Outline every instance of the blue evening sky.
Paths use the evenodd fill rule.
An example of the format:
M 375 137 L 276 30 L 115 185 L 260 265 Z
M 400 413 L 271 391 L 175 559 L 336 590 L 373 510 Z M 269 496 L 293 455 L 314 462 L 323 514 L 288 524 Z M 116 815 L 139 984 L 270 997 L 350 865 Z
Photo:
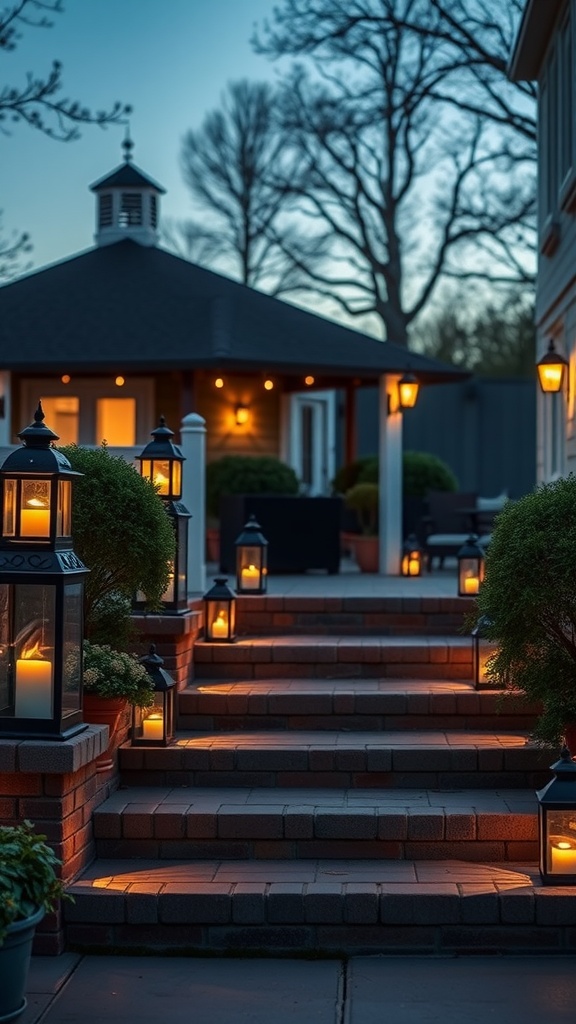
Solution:
M 27 28 L 15 52 L 2 55 L 1 86 L 22 84 L 27 72 L 47 73 L 54 58 L 63 62 L 63 95 L 99 110 L 118 100 L 132 104 L 131 132 L 134 143 L 134 163 L 165 187 L 168 193 L 162 198 L 162 216 L 183 219 L 190 213 L 190 201 L 179 170 L 180 140 L 188 129 L 198 127 L 205 112 L 217 106 L 227 81 L 245 77 L 256 80 L 275 76 L 275 66 L 266 58 L 255 55 L 249 42 L 254 26 L 272 13 L 274 0 L 65 0 L 64 14 L 54 16 L 52 29 Z M 94 197 L 87 187 L 122 162 L 122 127 L 82 127 L 80 140 L 68 144 L 54 141 L 21 123 L 9 126 L 10 136 L 0 135 L 0 204 L 6 233 L 16 229 L 29 231 L 34 245 L 31 259 L 34 267 L 40 267 L 93 246 Z

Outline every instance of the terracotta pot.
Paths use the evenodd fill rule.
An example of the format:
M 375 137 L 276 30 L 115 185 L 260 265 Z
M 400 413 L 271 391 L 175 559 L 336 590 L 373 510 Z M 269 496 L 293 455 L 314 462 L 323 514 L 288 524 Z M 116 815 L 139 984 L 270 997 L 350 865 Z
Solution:
M 206 557 L 208 562 L 219 563 L 220 559 L 220 530 L 216 527 L 210 527 L 206 529 Z
M 378 536 L 373 536 L 355 535 L 352 539 L 352 547 L 355 558 L 359 568 L 363 572 L 377 573 L 379 570 L 379 540 Z
M 83 719 L 89 724 L 107 725 L 109 729 L 109 738 L 107 750 L 96 759 L 96 772 L 102 772 L 110 770 L 114 766 L 113 754 L 115 747 L 115 734 L 129 702 L 123 698 L 103 698 L 96 694 L 84 693 L 83 698 Z

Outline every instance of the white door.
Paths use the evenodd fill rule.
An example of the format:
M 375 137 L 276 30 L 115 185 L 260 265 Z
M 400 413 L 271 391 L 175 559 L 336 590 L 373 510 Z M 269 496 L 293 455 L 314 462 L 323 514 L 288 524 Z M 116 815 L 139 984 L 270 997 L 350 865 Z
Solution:
M 336 408 L 335 391 L 312 393 L 307 392 L 288 395 L 288 399 L 286 432 L 288 443 L 285 459 L 293 467 L 301 482 L 302 492 L 311 496 L 330 494 L 330 484 L 335 472 L 335 416 Z

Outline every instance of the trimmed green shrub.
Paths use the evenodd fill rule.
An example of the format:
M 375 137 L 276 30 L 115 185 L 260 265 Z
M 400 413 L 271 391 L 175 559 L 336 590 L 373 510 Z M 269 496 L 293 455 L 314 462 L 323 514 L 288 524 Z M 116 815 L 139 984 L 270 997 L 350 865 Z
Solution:
M 458 487 L 457 479 L 448 466 L 438 457 L 428 452 L 405 451 L 403 455 L 403 496 L 408 497 L 419 497 L 424 498 L 429 490 L 456 491 Z M 333 490 L 337 493 L 344 494 L 358 483 L 378 483 L 379 460 L 376 454 L 362 457 L 341 467 L 332 481 Z
M 372 536 L 378 534 L 379 487 L 377 483 L 364 482 L 358 483 L 346 492 L 344 499 L 347 506 L 356 512 L 361 532 L 365 535 Z
M 296 495 L 299 491 L 299 481 L 293 469 L 274 456 L 249 456 L 229 455 L 208 463 L 206 469 L 206 500 L 207 516 L 218 519 L 220 498 L 225 495 L 244 494 L 273 494 Z
M 571 476 L 543 486 L 515 502 L 507 504 L 497 517 L 487 555 L 485 578 L 476 601 L 480 614 L 486 617 L 486 635 L 498 645 L 498 653 L 489 661 L 488 674 L 493 681 L 524 697 L 531 703 L 541 704 L 543 710 L 534 732 L 535 738 L 548 745 L 560 746 L 566 726 L 576 721 L 576 478 Z

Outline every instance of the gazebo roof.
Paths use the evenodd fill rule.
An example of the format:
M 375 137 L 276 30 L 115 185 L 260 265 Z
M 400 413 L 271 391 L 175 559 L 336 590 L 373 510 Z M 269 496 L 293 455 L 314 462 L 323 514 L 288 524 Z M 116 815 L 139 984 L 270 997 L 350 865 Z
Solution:
M 353 377 L 372 383 L 381 373 L 412 371 L 424 382 L 437 383 L 460 379 L 468 374 L 390 342 L 383 342 L 266 295 L 196 265 L 158 248 L 126 240 L 101 246 L 31 274 L 0 288 L 0 360 L 2 368 L 26 372 L 31 370 L 93 372 L 120 367 L 134 372 L 169 369 L 217 368 L 240 371 L 268 370 L 286 374 L 323 373 L 333 378 Z

